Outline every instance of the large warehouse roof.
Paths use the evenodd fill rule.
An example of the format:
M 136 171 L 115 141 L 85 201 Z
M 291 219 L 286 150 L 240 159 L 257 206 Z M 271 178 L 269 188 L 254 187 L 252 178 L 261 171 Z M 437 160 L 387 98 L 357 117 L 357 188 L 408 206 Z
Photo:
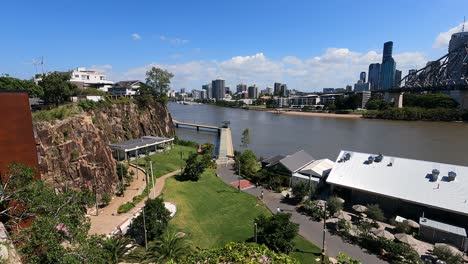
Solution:
M 371 156 L 375 158 L 377 154 L 371 154 L 346 151 L 341 151 L 333 168 L 327 179 L 328 183 L 353 189 L 355 189 L 403 200 L 410 202 L 437 208 L 462 214 L 468 215 L 468 167 L 425 161 L 408 159 L 395 157 L 383 156 L 382 162 L 375 162 L 369 163 L 367 159 Z M 437 180 L 431 179 L 433 170 L 437 170 L 440 172 Z M 449 178 L 449 171 L 457 174 L 452 182 Z M 349 160 L 344 159 L 347 153 L 351 154 Z

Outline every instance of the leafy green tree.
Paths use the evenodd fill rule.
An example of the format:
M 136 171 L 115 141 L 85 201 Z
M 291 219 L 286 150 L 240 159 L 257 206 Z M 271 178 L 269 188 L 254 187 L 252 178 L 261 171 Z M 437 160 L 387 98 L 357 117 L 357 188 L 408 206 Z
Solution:
M 182 180 L 198 181 L 205 168 L 203 162 L 199 160 L 198 159 L 198 154 L 194 153 L 189 156 L 189 157 L 186 162 L 186 165 L 179 178 Z
M 435 93 L 433 94 L 405 94 L 403 98 L 403 105 L 406 107 L 419 107 L 427 109 L 440 108 L 456 108 L 458 105 L 458 103 L 448 95 L 439 93 Z
M 367 208 L 366 213 L 368 217 L 377 221 L 383 221 L 386 219 L 382 210 L 379 206 L 378 204 L 370 204 L 372 205 L 367 205 Z
M 249 129 L 247 128 L 243 131 L 241 140 L 242 146 L 242 147 L 247 148 L 248 148 L 248 147 L 250 143 L 250 138 Z
M 240 160 L 241 174 L 246 177 L 250 178 L 254 177 L 257 172 L 261 170 L 261 166 L 260 162 L 258 162 L 254 153 L 250 150 L 247 150 L 241 153 L 239 158 Z
M 144 210 L 145 221 L 148 241 L 153 240 L 160 236 L 164 232 L 167 227 L 170 217 L 170 213 L 165 207 L 162 198 L 158 198 L 146 200 Z M 134 239 L 139 243 L 144 243 L 144 237 L 145 232 L 143 222 L 143 212 L 137 217 L 136 217 L 129 227 L 127 234 Z
M 142 93 L 148 93 L 152 95 L 159 101 L 163 103 L 167 103 L 167 94 L 171 80 L 174 76 L 173 74 L 163 69 L 155 67 L 153 67 L 146 72 L 146 81 L 145 85 L 141 89 Z
M 136 245 L 132 239 L 128 237 L 124 236 L 117 235 L 103 240 L 102 245 L 103 249 L 109 254 L 109 258 L 107 263 L 114 264 L 118 264 L 124 260 L 124 256 L 130 252 L 134 249 Z
M 171 230 L 167 230 L 165 233 L 156 240 L 149 243 L 148 248 L 143 257 L 143 263 L 167 263 L 171 261 L 178 263 L 190 254 L 192 250 L 188 242 L 185 237 L 181 237 Z
M 367 102 L 366 107 L 367 110 L 384 110 L 390 107 L 390 104 L 384 101 L 385 100 L 372 99 Z
M 339 252 L 338 256 L 336 258 L 338 264 L 360 264 L 362 263 L 358 260 L 353 259 L 345 254 L 341 252 Z
M 41 98 L 47 103 L 54 103 L 57 107 L 61 103 L 69 100 L 70 96 L 74 93 L 77 88 L 76 85 L 69 82 L 71 76 L 70 73 L 53 72 L 43 76 L 41 81 L 39 82 L 39 86 L 41 86 L 44 92 Z
M 37 85 L 34 81 L 30 80 L 23 80 L 11 77 L 0 77 L 0 90 L 13 90 L 26 91 L 29 95 L 31 97 L 39 97 L 43 96 L 43 91 L 41 87 Z
M 341 201 L 335 196 L 331 196 L 327 201 L 327 209 L 330 215 L 332 215 L 338 212 L 343 209 L 343 205 Z
M 302 181 L 300 181 L 292 186 L 292 192 L 294 196 L 297 200 L 302 201 L 305 196 L 307 196 L 309 191 L 308 184 L 306 184 Z
M 282 213 L 278 213 L 268 217 L 263 215 L 256 218 L 255 222 L 257 225 L 257 240 L 259 244 L 265 244 L 269 248 L 277 252 L 288 253 L 294 248 L 294 243 L 292 240 L 297 236 L 299 228 L 298 224 L 290 222 L 291 214 Z
M 271 250 L 264 245 L 260 245 L 252 243 L 242 243 L 230 242 L 221 248 L 206 249 L 193 254 L 186 259 L 184 263 L 194 264 L 201 263 L 238 263 L 261 264 L 265 263 L 265 259 L 269 261 L 268 263 L 297 264 L 299 264 L 298 261 L 284 253 L 278 253 Z

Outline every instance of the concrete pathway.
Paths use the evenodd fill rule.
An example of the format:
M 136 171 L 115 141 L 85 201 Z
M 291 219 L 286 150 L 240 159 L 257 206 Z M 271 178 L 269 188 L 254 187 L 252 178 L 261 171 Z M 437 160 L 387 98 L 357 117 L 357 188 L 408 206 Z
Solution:
M 280 193 L 276 193 L 263 189 L 264 193 L 264 202 L 271 212 L 276 212 L 278 207 L 284 211 L 292 214 L 291 221 L 299 224 L 299 234 L 309 241 L 321 248 L 322 246 L 323 226 L 323 222 L 317 222 L 310 220 L 308 217 L 297 212 L 295 206 L 282 202 L 282 196 Z M 365 250 L 356 245 L 345 242 L 338 236 L 326 232 L 326 243 L 325 247 L 327 256 L 336 257 L 340 251 L 353 258 L 360 260 L 363 263 L 387 263 L 376 256 L 366 253 Z M 217 174 L 225 183 L 229 184 L 239 179 L 238 177 L 232 169 L 231 165 L 220 165 L 217 170 Z M 243 191 L 259 198 L 262 188 L 251 188 Z
M 131 202 L 134 197 L 142 193 L 146 187 L 144 171 L 138 168 L 138 180 L 137 177 L 137 169 L 131 166 L 128 170 L 133 170 L 135 173 L 134 179 L 131 184 L 126 190 L 124 196 L 120 197 L 114 197 L 108 206 L 99 209 L 99 215 L 96 216 L 96 211 L 91 211 L 88 216 L 90 220 L 91 226 L 88 234 L 102 234 L 106 235 L 109 234 L 122 224 L 135 215 L 144 205 L 146 198 L 129 211 L 129 212 L 121 214 L 117 214 L 117 211 L 120 205 L 127 202 Z M 158 197 L 161 193 L 164 187 L 166 179 L 178 174 L 181 170 L 179 169 L 155 179 L 155 186 L 151 189 L 149 197 L 152 198 Z

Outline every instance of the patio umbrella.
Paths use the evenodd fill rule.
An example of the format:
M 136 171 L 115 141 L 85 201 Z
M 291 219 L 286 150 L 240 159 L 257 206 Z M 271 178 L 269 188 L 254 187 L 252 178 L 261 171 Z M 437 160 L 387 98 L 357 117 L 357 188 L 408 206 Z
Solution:
M 452 253 L 456 255 L 457 254 L 462 255 L 462 252 L 458 250 L 458 249 L 453 246 L 443 243 L 435 243 L 435 246 L 433 247 L 444 247 L 449 249 Z
M 321 200 L 317 200 L 313 201 L 313 202 L 316 206 L 323 207 L 325 206 L 326 202 L 327 201 Z
M 339 219 L 343 219 L 349 221 L 351 220 L 351 216 L 347 214 L 343 211 L 342 211 L 335 213 L 334 216 Z
M 420 226 L 418 223 L 413 220 L 405 220 L 408 225 L 409 226 L 413 228 L 419 228 Z
M 358 205 L 353 205 L 352 208 L 354 210 L 357 212 L 361 213 L 367 211 L 367 207 L 366 206 L 357 204 Z
M 337 200 L 338 202 L 343 204 L 345 201 L 343 198 L 339 197 L 337 197 Z
M 377 229 L 372 232 L 372 233 L 378 237 L 385 238 L 385 239 L 394 240 L 395 238 L 395 236 L 391 233 L 390 232 L 385 230 L 386 229 Z
M 400 234 L 395 234 L 395 238 L 399 241 L 406 244 L 411 245 L 417 245 L 418 241 L 413 236 L 403 233 L 398 233 Z

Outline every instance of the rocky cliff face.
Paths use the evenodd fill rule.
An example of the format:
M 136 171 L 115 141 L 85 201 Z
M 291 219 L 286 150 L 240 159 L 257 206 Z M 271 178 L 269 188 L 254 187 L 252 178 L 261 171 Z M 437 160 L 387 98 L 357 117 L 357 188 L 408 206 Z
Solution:
M 84 188 L 92 190 L 96 182 L 98 193 L 107 193 L 115 191 L 117 180 L 116 163 L 107 144 L 148 135 L 171 137 L 175 135 L 171 117 L 166 107 L 159 104 L 154 105 L 145 109 L 140 109 L 133 103 L 124 103 L 93 110 L 62 120 L 50 122 L 38 122 L 34 124 L 37 135 L 38 151 L 41 155 L 40 166 L 41 177 L 45 181 L 60 190 L 67 188 Z

